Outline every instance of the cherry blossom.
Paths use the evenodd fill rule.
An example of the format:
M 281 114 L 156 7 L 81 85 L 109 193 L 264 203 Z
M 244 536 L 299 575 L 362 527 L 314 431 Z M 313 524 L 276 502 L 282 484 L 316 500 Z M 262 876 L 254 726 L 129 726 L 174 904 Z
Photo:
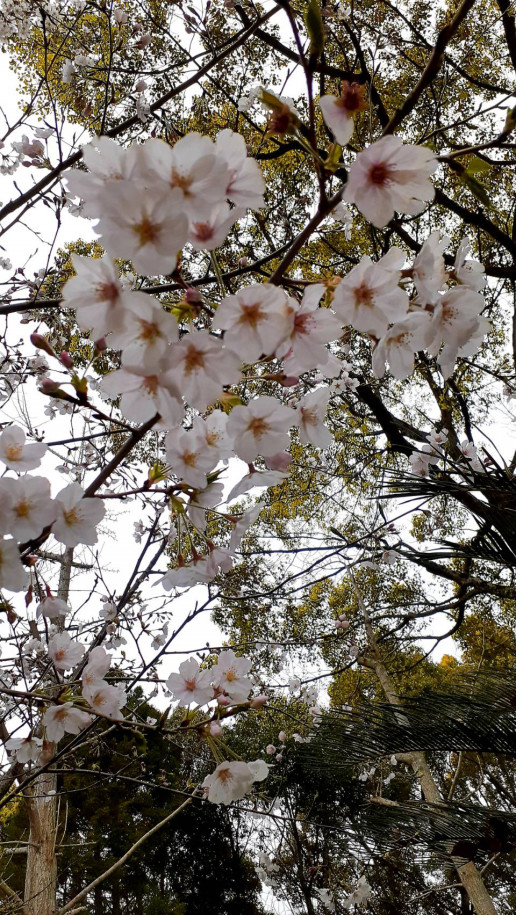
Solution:
M 224 385 L 238 382 L 240 378 L 240 361 L 237 355 L 223 346 L 221 340 L 206 331 L 202 330 L 192 332 L 184 336 L 180 342 L 173 345 L 171 356 L 174 366 L 172 372 L 178 388 L 190 404 L 200 410 L 204 410 L 220 398 Z
M 110 685 L 104 680 L 100 678 L 98 679 L 93 679 L 88 683 L 83 685 L 83 696 L 89 704 L 92 710 L 98 714 L 117 719 L 122 718 L 121 710 L 126 703 L 127 699 L 125 692 L 122 687 Z
M 428 345 L 432 337 L 431 318 L 429 312 L 419 311 L 414 311 L 401 320 L 392 325 L 386 333 L 380 340 L 373 353 L 372 366 L 374 374 L 379 378 L 384 376 L 386 363 L 389 363 L 390 371 L 396 378 L 403 379 L 409 376 L 414 368 L 414 354 Z
M 253 460 L 260 454 L 264 456 L 271 456 L 283 450 L 288 446 L 289 441 L 287 429 L 296 421 L 294 415 L 290 409 L 282 405 L 273 396 L 263 396 L 253 400 L 246 406 L 237 406 L 231 412 L 228 423 L 228 433 L 233 439 L 235 453 L 248 463 Z
M 259 516 L 264 506 L 262 502 L 258 502 L 245 512 L 235 524 L 230 539 L 230 551 L 235 552 L 240 544 L 243 536 Z
M 356 82 L 350 83 L 346 80 L 342 84 L 341 96 L 324 95 L 320 97 L 319 104 L 326 124 L 334 135 L 337 142 L 343 146 L 347 145 L 352 135 L 354 127 L 354 115 L 367 107 L 366 92 L 365 86 Z
M 79 483 L 71 483 L 62 490 L 56 497 L 57 519 L 53 525 L 52 532 L 55 538 L 68 547 L 73 547 L 82 543 L 91 545 L 97 542 L 97 533 L 96 526 L 104 518 L 105 508 L 101 500 L 94 498 L 83 498 L 84 491 Z
M 465 286 L 455 286 L 440 297 L 435 307 L 432 319 L 432 339 L 428 346 L 429 355 L 437 356 L 443 342 L 445 346 L 438 361 L 444 378 L 448 378 L 451 375 L 459 349 L 469 342 L 480 329 L 480 312 L 485 304 L 484 297 L 479 293 Z
M 222 245 L 234 223 L 246 212 L 240 208 L 230 209 L 229 205 L 223 202 L 214 206 L 208 214 L 201 219 L 191 220 L 189 225 L 188 240 L 194 250 L 214 250 Z
M 262 355 L 273 355 L 277 347 L 292 331 L 294 322 L 293 315 L 286 305 L 286 295 L 282 290 L 269 284 L 255 284 L 244 288 L 234 295 L 228 296 L 219 305 L 213 324 L 214 328 L 219 328 L 225 331 L 224 344 L 239 354 L 242 361 L 254 362 Z
M 44 477 L 32 477 L 27 475 L 20 478 L 14 479 L 5 478 L 0 481 L 0 528 L 3 532 L 11 534 L 19 540 L 23 542 L 37 536 L 47 527 L 52 524 L 56 517 L 56 508 L 50 497 L 50 482 Z
M 114 347 L 122 350 L 122 365 L 138 365 L 148 370 L 154 369 L 157 363 L 165 354 L 170 343 L 178 339 L 177 323 L 174 317 L 166 312 L 158 301 L 149 295 L 137 292 L 124 294 L 123 303 L 123 325 L 110 338 L 109 343 Z
M 72 255 L 72 262 L 76 275 L 67 281 L 63 288 L 63 307 L 76 309 L 79 326 L 84 330 L 91 330 L 94 339 L 99 339 L 109 332 L 118 331 L 125 325 L 124 293 L 115 265 L 107 253 L 101 258 L 95 258 Z
M 175 475 L 193 487 L 199 489 L 204 489 L 207 485 L 206 474 L 213 469 L 213 463 L 214 457 L 211 449 L 206 448 L 204 437 L 200 436 L 196 431 L 190 430 L 179 434 L 170 433 L 167 438 L 167 461 L 171 466 Z
M 71 610 L 70 606 L 65 601 L 56 597 L 48 596 L 38 605 L 37 616 L 41 615 L 49 619 L 64 618 Z
M 401 277 L 400 271 L 406 257 L 400 249 L 393 247 L 376 264 L 367 256 L 363 256 L 358 264 L 341 281 L 334 292 L 333 307 L 338 316 L 357 330 L 379 336 L 386 332 L 389 323 L 401 319 L 408 311 L 409 301 L 406 292 L 398 285 Z
M 263 206 L 263 197 L 265 186 L 262 174 L 257 162 L 252 158 L 247 156 L 247 150 L 243 137 L 228 128 L 219 132 L 216 137 L 215 146 L 217 157 L 225 161 L 228 169 L 228 179 L 225 191 L 226 197 L 239 207 L 248 207 L 252 209 L 258 209 Z
M 421 304 L 435 304 L 439 293 L 446 285 L 447 276 L 444 266 L 443 252 L 450 243 L 449 237 L 445 236 L 441 238 L 440 234 L 437 230 L 427 238 L 423 244 L 413 263 L 412 276 L 417 292 L 417 301 Z
M 213 689 L 210 684 L 211 680 L 211 670 L 201 670 L 198 663 L 193 657 L 179 664 L 179 673 L 172 673 L 167 680 L 167 687 L 179 703 L 187 707 L 192 703 L 203 705 L 213 699 Z
M 47 446 L 41 443 L 32 443 L 26 444 L 26 438 L 24 430 L 16 425 L 12 425 L 5 428 L 0 435 L 0 460 L 11 469 L 22 473 L 34 469 L 40 465 L 42 456 L 47 452 Z
M 215 204 L 222 202 L 229 179 L 228 167 L 223 157 L 217 156 L 215 145 L 211 139 L 193 131 L 177 141 L 172 148 L 162 140 L 150 139 L 141 148 L 141 164 L 143 171 L 143 179 L 155 184 L 156 180 L 162 187 L 161 192 L 166 191 L 167 187 L 178 196 L 177 211 L 184 213 L 192 220 L 200 220 L 208 214 Z
M 468 257 L 471 252 L 471 241 L 467 238 L 463 238 L 459 246 L 456 257 L 454 267 L 454 274 L 456 278 L 462 285 L 466 286 L 476 292 L 480 292 L 484 289 L 486 282 L 486 278 L 483 265 L 477 261 Z
M 325 364 L 329 357 L 329 352 L 324 345 L 342 336 L 341 322 L 329 308 L 319 308 L 319 302 L 326 289 L 321 283 L 308 286 L 300 303 L 296 299 L 289 297 L 286 308 L 291 312 L 293 319 L 292 327 L 288 337 L 276 348 L 276 356 L 284 359 L 284 369 L 287 375 L 309 371 Z
M 405 144 L 397 137 L 388 134 L 358 154 L 349 171 L 348 180 L 343 197 L 347 202 L 354 203 L 367 220 L 379 228 L 386 226 L 394 216 L 395 211 L 406 214 L 415 215 L 421 212 L 427 202 L 433 200 L 435 190 L 429 179 L 437 167 L 437 161 L 433 152 L 426 147 Z
M 21 562 L 18 547 L 16 541 L 12 539 L 0 539 L 0 587 L 14 592 L 23 590 L 27 582 L 27 576 L 24 568 Z
M 251 789 L 254 781 L 261 781 L 267 777 L 269 768 L 263 760 L 256 760 L 255 762 L 247 763 L 240 761 L 223 762 L 217 766 L 213 773 L 204 779 L 202 786 L 207 791 L 208 799 L 211 803 L 227 805 L 244 797 Z
M 252 683 L 245 675 L 250 669 L 251 663 L 248 659 L 236 656 L 233 650 L 229 649 L 220 653 L 218 657 L 217 664 L 213 670 L 214 678 L 213 682 L 220 690 L 225 692 L 234 702 L 245 702 L 252 687 Z
M 138 423 L 143 423 L 159 413 L 162 423 L 168 428 L 174 428 L 182 421 L 184 409 L 176 382 L 177 374 L 170 367 L 168 358 L 164 357 L 155 362 L 154 366 L 138 365 L 128 365 L 104 377 L 102 384 L 102 391 L 111 397 L 121 394 L 121 411 L 126 418 Z
M 18 763 L 22 764 L 30 762 L 37 762 L 39 759 L 43 742 L 41 738 L 30 735 L 24 738 L 11 738 L 5 742 L 5 747 L 9 752 L 15 756 Z
M 177 255 L 186 242 L 188 231 L 187 218 L 181 209 L 182 196 L 178 190 L 168 190 L 163 187 L 146 188 L 144 194 L 131 181 L 112 181 L 104 187 L 101 214 L 98 226 L 103 244 L 113 256 L 131 259 L 136 270 L 143 275 L 168 274 L 173 272 L 177 263 Z
M 304 444 L 311 444 L 319 448 L 327 448 L 333 443 L 333 437 L 324 424 L 324 420 L 330 397 L 330 389 L 326 387 L 306 394 L 300 401 L 298 407 L 298 424 L 300 441 Z
M 192 524 L 199 530 L 205 531 L 207 523 L 207 510 L 219 505 L 223 500 L 223 482 L 214 481 L 203 490 L 195 492 L 190 499 L 187 510 L 188 516 Z
M 85 650 L 82 644 L 71 639 L 67 631 L 55 634 L 49 642 L 48 647 L 48 654 L 57 669 L 64 670 L 74 667 L 82 659 Z
M 82 672 L 82 679 L 83 687 L 91 688 L 94 682 L 102 679 L 109 670 L 111 662 L 111 655 L 107 652 L 103 646 L 97 646 L 90 651 L 88 655 L 88 662 Z
M 83 159 L 88 171 L 76 169 L 69 171 L 66 176 L 70 196 L 83 198 L 83 204 L 80 211 L 86 216 L 97 219 L 102 207 L 104 190 L 107 182 L 111 180 L 116 181 L 131 178 L 135 165 L 135 146 L 133 152 L 125 149 L 113 140 L 105 136 L 97 137 L 82 149 Z
M 43 722 L 46 732 L 46 736 L 48 740 L 58 742 L 63 737 L 65 733 L 76 734 L 82 729 L 91 723 L 91 717 L 87 712 L 75 707 L 71 701 L 62 704 L 51 706 L 47 709 L 43 717 Z

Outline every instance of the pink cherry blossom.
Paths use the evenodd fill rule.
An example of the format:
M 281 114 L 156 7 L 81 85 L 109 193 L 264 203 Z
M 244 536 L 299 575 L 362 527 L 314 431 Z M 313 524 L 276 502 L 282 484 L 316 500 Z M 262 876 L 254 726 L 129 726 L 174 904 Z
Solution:
M 64 601 L 56 597 L 48 596 L 38 605 L 37 616 L 43 616 L 50 619 L 63 618 L 71 611 L 71 607 Z
M 5 478 L 0 481 L 0 524 L 3 531 L 11 534 L 22 542 L 38 536 L 45 528 L 52 524 L 56 517 L 56 508 L 50 497 L 50 482 L 44 477 L 32 477 L 27 475 L 20 478 L 14 479 Z
M 179 664 L 179 673 L 172 673 L 167 680 L 167 687 L 174 697 L 182 705 L 187 707 L 192 703 L 203 705 L 213 699 L 213 689 L 211 685 L 211 670 L 201 670 L 198 663 L 193 657 Z
M 208 795 L 208 799 L 211 803 L 227 805 L 244 797 L 251 790 L 253 782 L 262 780 L 267 777 L 269 768 L 263 760 L 258 760 L 249 764 L 242 761 L 223 762 L 217 766 L 213 773 L 205 778 L 202 784 Z
M 269 284 L 255 284 L 244 288 L 234 295 L 226 297 L 218 307 L 213 326 L 225 330 L 224 339 L 225 345 L 232 349 L 240 355 L 241 361 L 254 362 L 262 355 L 273 355 L 276 349 L 289 335 L 293 331 L 294 317 L 287 307 L 286 296 L 282 290 Z
M 299 402 L 298 412 L 299 439 L 304 444 L 311 444 L 319 448 L 327 448 L 333 443 L 333 437 L 325 425 L 324 421 L 330 397 L 330 389 L 325 386 L 305 395 Z
M 241 208 L 235 208 L 231 209 L 227 203 L 223 202 L 216 205 L 204 217 L 189 221 L 188 241 L 196 251 L 206 250 L 211 251 L 221 246 L 224 242 L 232 226 L 246 212 Z
M 7 465 L 10 469 L 15 470 L 21 473 L 34 469 L 40 465 L 42 456 L 47 452 L 47 446 L 41 443 L 32 443 L 26 444 L 26 439 L 25 432 L 18 426 L 12 425 L 5 428 L 0 435 L 0 460 Z
M 243 460 L 249 463 L 259 455 L 265 456 L 271 456 L 287 448 L 289 443 L 288 429 L 295 421 L 295 417 L 291 410 L 279 403 L 273 396 L 263 396 L 253 400 L 246 406 L 237 406 L 231 412 L 228 423 L 228 433 L 233 439 L 235 452 Z
M 66 670 L 75 666 L 82 659 L 85 650 L 82 644 L 71 639 L 68 633 L 65 631 L 56 634 L 49 642 L 48 647 L 48 654 L 57 669 L 62 670 Z
M 57 512 L 57 518 L 52 528 L 52 533 L 57 540 L 69 547 L 73 547 L 82 543 L 91 545 L 97 542 L 97 526 L 104 516 L 105 510 L 103 502 L 96 498 L 83 498 L 83 488 L 77 483 L 71 483 L 58 494 L 55 501 Z
M 37 762 L 39 759 L 43 742 L 41 738 L 30 735 L 24 738 L 11 738 L 5 742 L 5 747 L 10 753 L 16 757 L 17 762 L 23 764 L 29 762 Z
M 101 646 L 97 646 L 90 651 L 88 655 L 88 662 L 82 672 L 82 679 L 83 687 L 91 688 L 93 683 L 102 679 L 109 670 L 112 656 Z
M 109 332 L 118 331 L 124 327 L 125 320 L 124 293 L 115 265 L 109 255 L 105 254 L 102 258 L 95 258 L 72 255 L 72 261 L 76 275 L 67 281 L 63 288 L 63 307 L 76 309 L 79 326 L 84 330 L 91 330 L 94 339 L 100 338 Z
M 308 286 L 300 303 L 296 299 L 289 297 L 286 307 L 293 315 L 293 324 L 289 336 L 276 348 L 276 356 L 284 359 L 284 370 L 287 375 L 296 375 L 323 365 L 328 360 L 329 352 L 324 345 L 342 336 L 341 323 L 330 308 L 319 308 L 319 302 L 326 289 L 322 283 Z
M 197 489 L 205 489 L 207 482 L 206 474 L 213 469 L 214 456 L 211 449 L 206 448 L 204 438 L 192 429 L 188 431 L 168 433 L 167 442 L 167 461 L 171 466 L 172 472 L 180 479 Z
M 122 717 L 121 713 L 121 709 L 126 705 L 127 699 L 125 692 L 122 687 L 110 685 L 105 680 L 101 679 L 93 679 L 87 684 L 83 684 L 83 695 L 93 711 L 99 714 L 112 718 L 118 719 Z
M 368 256 L 363 256 L 358 264 L 341 281 L 334 292 L 333 307 L 338 316 L 357 330 L 379 336 L 386 332 L 389 323 L 401 319 L 408 310 L 409 302 L 406 292 L 398 285 L 401 277 L 400 271 L 405 259 L 404 253 L 399 248 L 392 248 L 375 264 Z
M 62 704 L 51 706 L 47 709 L 43 717 L 43 724 L 45 728 L 47 740 L 57 742 L 63 737 L 65 733 L 76 734 L 82 729 L 91 723 L 91 716 L 87 713 L 73 706 L 73 702 L 69 701 Z
M 427 238 L 423 244 L 413 263 L 413 281 L 417 291 L 417 302 L 423 305 L 434 304 L 437 300 L 439 292 L 446 286 L 447 274 L 444 268 L 443 252 L 450 243 L 449 237 L 445 236 L 441 237 L 437 230 Z
M 138 365 L 146 369 L 153 369 L 158 361 L 164 356 L 170 343 L 178 339 L 177 323 L 174 317 L 166 312 L 158 301 L 151 296 L 137 292 L 124 294 L 123 303 L 124 318 L 123 325 L 110 337 L 109 344 L 122 351 L 122 365 Z
M 431 317 L 428 312 L 420 311 L 410 313 L 406 317 L 392 325 L 386 333 L 380 340 L 373 353 L 372 366 L 374 374 L 379 378 L 384 377 L 386 363 L 389 363 L 390 371 L 396 378 L 403 379 L 409 376 L 414 368 L 414 354 L 426 347 L 432 338 Z
M 414 216 L 422 211 L 426 203 L 434 198 L 434 189 L 429 179 L 437 167 L 437 161 L 433 152 L 426 147 L 403 144 L 398 137 L 386 135 L 358 154 L 349 171 L 348 182 L 343 196 L 346 201 L 355 204 L 368 221 L 378 228 L 386 226 L 394 216 L 395 211 Z

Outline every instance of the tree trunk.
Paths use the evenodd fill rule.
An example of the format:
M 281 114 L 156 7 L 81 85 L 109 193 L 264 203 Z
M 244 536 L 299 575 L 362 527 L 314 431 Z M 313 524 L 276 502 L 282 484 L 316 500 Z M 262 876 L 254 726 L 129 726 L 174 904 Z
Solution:
M 53 915 L 56 907 L 56 892 L 57 862 L 55 846 L 57 819 L 57 809 L 55 792 L 56 786 L 56 774 L 44 773 L 36 779 L 31 788 L 27 799 L 30 830 L 30 844 L 28 848 L 25 887 L 25 905 L 28 915 Z

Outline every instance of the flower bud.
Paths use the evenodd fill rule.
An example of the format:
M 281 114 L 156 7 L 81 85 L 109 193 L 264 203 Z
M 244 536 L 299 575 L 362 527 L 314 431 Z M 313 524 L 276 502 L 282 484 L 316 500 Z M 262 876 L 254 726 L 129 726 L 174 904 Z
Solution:
M 287 472 L 292 462 L 292 456 L 287 452 L 279 452 L 278 454 L 265 458 L 266 466 L 271 470 Z
M 38 333 L 33 333 L 29 336 L 31 341 L 35 347 L 42 350 L 51 356 L 55 356 L 55 353 L 47 338 L 42 335 Z
M 72 358 L 68 352 L 62 351 L 59 357 L 59 360 L 64 367 L 68 369 L 72 369 L 74 364 Z
M 258 696 L 251 699 L 250 703 L 250 707 L 254 709 L 261 709 L 268 701 L 268 697 L 264 693 Z
M 47 395 L 54 395 L 61 390 L 58 382 L 56 382 L 49 378 L 43 378 L 40 385 L 39 390 L 43 393 Z
M 218 721 L 212 721 L 209 727 L 210 733 L 212 737 L 219 737 L 222 733 L 223 730 L 221 726 Z
M 276 748 L 274 745 L 270 744 L 266 746 L 266 752 L 268 755 L 272 755 L 275 754 L 276 750 Z
M 228 696 L 224 695 L 219 695 L 217 698 L 217 702 L 219 706 L 226 707 L 230 705 L 230 700 Z

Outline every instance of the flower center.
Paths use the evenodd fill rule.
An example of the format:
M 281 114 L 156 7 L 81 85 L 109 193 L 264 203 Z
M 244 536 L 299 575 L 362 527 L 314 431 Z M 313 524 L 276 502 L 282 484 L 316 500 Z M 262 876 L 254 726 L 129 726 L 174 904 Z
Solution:
M 369 179 L 372 184 L 378 186 L 384 186 L 391 180 L 391 172 L 387 166 L 383 163 L 379 163 L 373 166 L 372 166 L 369 172 Z
M 139 339 L 150 342 L 154 342 L 158 338 L 161 336 L 158 326 L 153 322 L 149 322 L 139 318 L 140 333 L 139 331 Z
M 95 288 L 96 298 L 98 302 L 108 302 L 112 305 L 118 301 L 120 294 L 119 288 L 116 282 L 112 281 L 98 284 Z
M 227 768 L 221 769 L 217 774 L 218 779 L 224 784 L 232 779 L 232 775 L 230 770 L 227 766 Z
M 155 375 L 151 376 L 146 376 L 144 379 L 144 386 L 147 392 L 151 396 L 156 396 L 158 388 L 158 377 Z
M 373 304 L 373 290 L 364 283 L 354 289 L 355 305 L 358 307 L 371 307 Z
M 254 329 L 266 317 L 261 307 L 261 302 L 257 302 L 252 304 L 243 306 L 241 314 L 237 322 L 241 324 L 246 324 Z
M 19 444 L 11 444 L 13 445 L 8 445 L 5 451 L 8 460 L 13 461 L 19 460 L 22 456 L 23 449 L 23 445 Z
M 260 437 L 265 434 L 269 430 L 269 426 L 265 419 L 261 417 L 255 417 L 249 421 L 247 429 L 256 437 Z
M 26 517 L 30 514 L 31 503 L 26 500 L 21 500 L 16 507 L 16 513 L 19 518 Z
M 193 224 L 193 226 L 196 238 L 200 241 L 208 241 L 212 239 L 214 235 L 214 227 L 208 222 L 201 223 L 197 222 Z
M 186 680 L 184 681 L 185 687 L 187 690 L 192 692 L 194 691 L 196 686 L 196 682 L 195 678 L 191 678 L 193 679 Z
M 154 244 L 160 233 L 160 225 L 152 222 L 148 216 L 144 216 L 140 223 L 133 226 L 133 230 L 137 235 L 139 239 L 139 247 L 143 247 L 147 244 Z
M 187 346 L 184 362 L 184 371 L 188 374 L 198 369 L 204 368 L 205 361 L 204 360 L 204 353 L 200 350 L 196 349 L 194 345 Z
M 193 178 L 189 175 L 182 174 L 177 169 L 173 168 L 171 173 L 170 184 L 172 188 L 176 187 L 183 191 L 185 196 L 191 196 L 190 191 L 191 184 L 193 183 Z
M 67 525 L 73 525 L 79 522 L 80 517 L 75 508 L 65 511 L 64 510 L 63 515 L 64 519 Z

